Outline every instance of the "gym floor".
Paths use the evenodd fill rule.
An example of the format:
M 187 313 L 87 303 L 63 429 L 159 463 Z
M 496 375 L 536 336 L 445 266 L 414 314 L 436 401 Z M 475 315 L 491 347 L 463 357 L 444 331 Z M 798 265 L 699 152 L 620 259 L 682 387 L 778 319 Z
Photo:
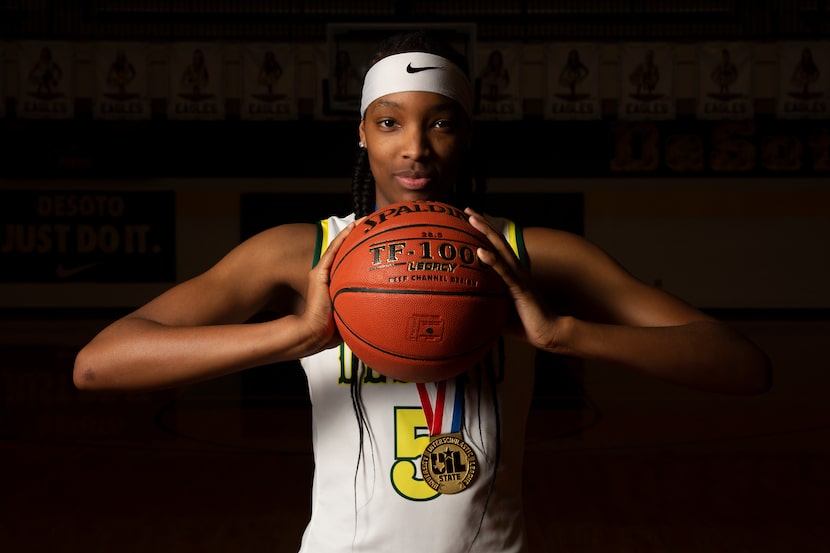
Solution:
M 70 380 L 75 351 L 108 321 L 5 319 L 0 322 L 0 381 L 3 395 L 0 548 L 5 552 L 296 552 L 308 512 L 312 467 L 308 406 L 296 395 L 254 391 L 239 376 L 177 390 L 103 397 L 76 391 Z M 830 549 L 830 404 L 827 400 L 830 378 L 825 352 L 830 329 L 830 318 L 803 315 L 731 321 L 769 352 L 775 367 L 775 385 L 769 393 L 756 397 L 726 397 L 683 390 L 605 367 L 580 367 L 576 390 L 539 398 L 531 413 L 526 456 L 526 510 L 531 552 L 604 553 L 824 552 Z

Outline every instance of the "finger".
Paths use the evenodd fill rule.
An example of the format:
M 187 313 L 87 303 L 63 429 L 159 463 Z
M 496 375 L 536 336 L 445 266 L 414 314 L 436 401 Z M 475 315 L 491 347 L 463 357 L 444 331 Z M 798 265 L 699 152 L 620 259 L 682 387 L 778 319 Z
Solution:
M 514 296 L 523 288 L 523 283 L 513 264 L 506 262 L 504 256 L 499 255 L 493 251 L 482 248 L 477 248 L 477 255 L 481 261 L 492 268 L 502 279 L 511 291 Z
M 482 247 L 478 253 L 480 259 L 487 264 L 493 266 L 509 285 L 516 284 L 520 278 L 521 268 L 521 263 L 505 237 L 499 232 L 482 216 L 468 208 L 466 211 L 469 216 L 470 223 L 486 237 L 493 247 L 491 251 Z
M 468 216 L 468 220 L 472 226 L 481 232 L 486 234 L 489 232 L 495 232 L 495 230 L 486 218 L 473 209 L 468 207 L 464 211 Z
M 470 224 L 484 235 L 493 246 L 495 250 L 501 255 L 509 259 L 515 257 L 515 254 L 503 235 L 494 228 L 485 217 L 479 214 L 469 207 L 464 211 L 468 214 Z

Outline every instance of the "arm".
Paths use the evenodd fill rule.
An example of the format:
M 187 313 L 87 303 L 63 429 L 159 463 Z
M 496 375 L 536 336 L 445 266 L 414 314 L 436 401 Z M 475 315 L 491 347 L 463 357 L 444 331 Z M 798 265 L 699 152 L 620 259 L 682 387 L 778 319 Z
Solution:
M 520 331 L 533 346 L 555 353 L 615 364 L 677 384 L 717 392 L 741 394 L 761 393 L 770 387 L 770 367 L 766 355 L 750 341 L 731 328 L 670 295 L 637 280 L 600 249 L 579 236 L 551 229 L 531 228 L 525 230 L 524 239 L 531 261 L 530 270 L 522 266 L 500 235 L 481 218 L 472 214 L 471 223 L 487 235 L 494 246 L 492 251 L 480 250 L 479 256 L 498 271 L 509 285 L 521 323 Z
M 299 358 L 333 346 L 339 341 L 331 315 L 328 288 L 330 264 L 339 246 L 352 227 L 345 230 L 334 240 L 315 268 L 311 269 L 316 233 L 314 225 L 286 225 L 268 230 L 241 244 L 205 273 L 174 287 L 157 298 L 107 327 L 77 354 L 74 370 L 75 385 L 83 389 L 156 389 L 192 383 L 263 364 Z M 253 316 L 267 308 L 281 315 L 276 319 L 258 323 L 245 323 Z

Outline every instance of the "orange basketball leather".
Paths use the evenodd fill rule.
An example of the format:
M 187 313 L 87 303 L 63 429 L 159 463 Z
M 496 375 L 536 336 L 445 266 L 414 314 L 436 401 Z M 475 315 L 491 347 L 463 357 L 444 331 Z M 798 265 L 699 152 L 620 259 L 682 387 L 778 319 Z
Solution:
M 504 327 L 510 304 L 505 283 L 496 272 L 477 258 L 477 247 L 491 247 L 486 238 L 469 224 L 462 210 L 440 202 L 410 201 L 388 206 L 374 213 L 352 231 L 336 254 L 331 273 L 330 291 L 336 324 L 340 335 L 353 352 L 370 367 L 381 374 L 404 381 L 437 381 L 452 377 L 470 368 L 482 359 L 494 344 Z

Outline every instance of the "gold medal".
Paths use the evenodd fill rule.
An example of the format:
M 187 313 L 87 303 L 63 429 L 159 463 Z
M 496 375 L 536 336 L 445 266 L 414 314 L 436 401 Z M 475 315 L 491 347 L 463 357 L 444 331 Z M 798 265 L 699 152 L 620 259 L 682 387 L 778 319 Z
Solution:
M 424 481 L 432 488 L 442 494 L 452 494 L 460 492 L 466 489 L 474 479 L 477 468 L 477 462 L 475 454 L 471 447 L 462 440 L 460 433 L 434 435 L 426 448 L 421 459 L 421 468 Z

